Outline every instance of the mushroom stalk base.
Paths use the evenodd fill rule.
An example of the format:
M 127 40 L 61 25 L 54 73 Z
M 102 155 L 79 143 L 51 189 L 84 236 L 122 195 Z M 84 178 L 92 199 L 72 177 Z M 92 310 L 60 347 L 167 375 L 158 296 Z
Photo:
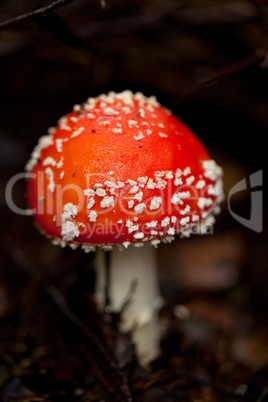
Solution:
M 136 349 L 140 364 L 145 366 L 157 356 L 159 352 L 159 340 L 158 309 L 161 303 L 161 298 L 159 294 L 156 273 L 156 264 L 154 250 L 151 245 L 144 244 L 144 247 L 138 248 L 131 246 L 127 249 L 120 251 L 114 248 L 111 252 L 109 286 L 110 308 L 115 312 L 119 312 L 126 303 L 126 307 L 123 309 L 121 325 L 120 329 L 124 332 L 132 331 L 132 336 Z M 98 251 L 96 261 L 97 276 L 96 291 L 96 296 L 99 307 L 103 310 L 105 303 L 106 276 L 105 273 L 105 260 L 102 250 Z

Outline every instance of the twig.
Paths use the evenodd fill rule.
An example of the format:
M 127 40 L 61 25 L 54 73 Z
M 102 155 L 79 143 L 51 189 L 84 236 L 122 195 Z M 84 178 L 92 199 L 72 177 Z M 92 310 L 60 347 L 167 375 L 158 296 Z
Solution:
M 36 17 L 42 17 L 46 14 L 50 12 L 66 5 L 72 2 L 74 0 L 57 0 L 47 6 L 42 7 L 28 13 L 23 14 L 13 18 L 0 22 L 0 29 L 5 28 L 19 22 Z
M 106 252 L 104 256 L 105 260 L 105 280 L 106 284 L 105 289 L 105 305 L 106 307 L 110 306 L 111 302 L 110 295 L 111 277 L 110 266 L 110 251 Z
M 7 395 L 9 396 L 0 395 L 0 400 L 1 402 L 16 401 L 25 401 L 25 400 L 33 402 L 41 401 L 40 397 L 42 400 L 46 400 L 43 398 L 49 398 L 52 396 L 61 395 L 66 396 L 66 394 L 64 390 L 61 391 L 57 391 L 42 393 L 36 394 L 16 395 Z
M 172 16 L 175 20 L 177 22 L 184 25 L 192 25 L 196 26 L 200 25 L 217 24 L 230 24 L 254 20 L 264 18 L 267 14 L 267 7 L 263 5 L 258 4 L 252 0 L 250 4 L 250 2 L 229 2 L 226 4 L 220 4 L 211 6 L 203 7 L 194 7 L 181 10 L 174 12 Z
M 110 367 L 117 375 L 121 380 L 121 384 L 120 388 L 122 392 L 124 400 L 128 402 L 132 402 L 132 398 L 125 374 L 118 368 L 118 366 L 110 352 L 101 342 L 94 332 L 83 323 L 73 312 L 70 308 L 65 298 L 56 287 L 55 285 L 51 284 L 45 286 L 45 290 L 60 309 L 66 318 L 70 320 L 74 325 L 80 329 L 82 333 L 92 341 L 94 345 L 102 356 L 106 362 Z M 99 379 L 102 381 L 102 378 Z
M 229 386 L 216 383 L 212 380 L 207 378 L 201 377 L 190 372 L 179 370 L 171 365 L 171 371 L 164 369 L 158 371 L 152 374 L 148 380 L 137 383 L 135 389 L 137 391 L 146 389 L 147 390 L 156 386 L 160 386 L 164 384 L 168 384 L 170 390 L 175 389 L 181 386 L 181 378 L 188 380 L 192 387 L 196 386 L 202 388 L 209 387 L 213 388 L 216 392 L 220 394 L 229 396 L 234 397 L 238 400 L 252 401 L 253 396 L 251 394 L 238 392 L 237 388 Z
M 110 365 L 114 368 L 115 364 L 112 358 L 99 340 L 97 336 L 75 315 L 68 305 L 66 300 L 57 288 L 52 284 L 51 284 L 47 286 L 46 285 L 45 289 L 54 302 L 55 302 L 62 312 L 66 318 L 67 318 L 77 327 L 88 337 L 89 337 L 102 354 L 106 357 L 106 359 Z
M 122 302 L 122 305 L 119 312 L 119 316 L 121 316 L 123 313 L 128 307 L 132 302 L 133 301 L 133 297 L 137 288 L 138 284 L 138 281 L 134 279 L 131 283 L 130 288 L 126 297 L 125 301 Z
M 263 61 L 266 57 L 267 53 L 267 49 L 259 49 L 255 51 L 247 56 L 219 70 L 214 74 L 207 77 L 200 82 L 190 85 L 180 92 L 173 102 L 169 107 L 172 110 L 176 109 L 180 103 L 187 99 L 200 89 L 218 80 L 222 79 L 240 71 L 249 66 L 258 62 Z
M 104 374 L 101 371 L 90 353 L 89 354 L 88 348 L 85 347 L 85 345 L 80 345 L 79 347 L 84 356 L 89 362 L 91 366 L 99 380 L 104 386 L 111 395 L 115 395 L 116 392 L 115 389 L 110 382 L 106 379 Z

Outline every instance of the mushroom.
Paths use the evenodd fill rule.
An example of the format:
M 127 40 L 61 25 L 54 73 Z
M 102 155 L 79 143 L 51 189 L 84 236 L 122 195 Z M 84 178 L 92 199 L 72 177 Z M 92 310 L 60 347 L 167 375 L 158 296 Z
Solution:
M 160 242 L 169 243 L 174 239 L 174 235 L 189 236 L 190 232 L 203 233 L 214 223 L 214 216 L 219 210 L 219 204 L 223 198 L 222 183 L 222 170 L 209 156 L 205 148 L 193 133 L 168 110 L 162 107 L 153 96 L 147 97 L 140 93 L 133 94 L 130 90 L 87 99 L 83 105 L 75 105 L 73 111 L 60 119 L 56 127 L 48 129 L 48 135 L 41 137 L 26 168 L 31 174 L 28 183 L 28 200 L 38 226 L 54 244 L 75 248 L 79 246 L 86 252 L 98 250 L 111 250 L 110 294 L 112 311 L 120 310 L 132 285 L 136 282 L 136 288 L 130 304 L 123 312 L 121 327 L 123 331 L 133 330 L 133 338 L 141 364 L 146 365 L 156 357 L 159 351 L 159 334 L 157 313 L 161 300 L 158 289 L 156 275 L 156 265 L 153 246 L 157 247 Z M 103 255 L 96 253 L 97 277 L 96 296 L 100 306 L 104 305 L 105 281 Z

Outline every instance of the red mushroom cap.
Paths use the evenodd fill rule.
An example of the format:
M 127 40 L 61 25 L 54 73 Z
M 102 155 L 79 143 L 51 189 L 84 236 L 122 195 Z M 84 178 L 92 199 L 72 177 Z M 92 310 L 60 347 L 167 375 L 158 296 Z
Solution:
M 159 104 L 154 97 L 147 98 L 140 93 L 133 94 L 130 90 L 117 94 L 112 92 L 89 100 L 81 106 L 75 104 L 73 112 L 61 118 L 55 128 L 51 128 L 47 136 L 41 137 L 25 169 L 31 172 L 28 182 L 28 200 L 38 226 L 57 243 L 74 247 L 81 244 L 87 252 L 96 244 L 108 248 L 114 244 L 123 244 L 126 248 L 129 243 L 140 243 L 149 240 L 155 246 L 163 239 L 169 242 L 176 233 L 188 234 L 196 225 L 202 231 L 202 223 L 216 211 L 223 196 L 221 175 L 222 171 L 209 156 L 205 148 L 192 132 L 179 120 Z

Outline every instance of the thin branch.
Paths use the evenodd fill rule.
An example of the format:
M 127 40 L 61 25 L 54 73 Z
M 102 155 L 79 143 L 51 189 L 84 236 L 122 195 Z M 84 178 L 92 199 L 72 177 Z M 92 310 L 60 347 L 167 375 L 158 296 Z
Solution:
M 239 2 L 224 4 L 220 4 L 211 6 L 203 7 L 194 7 L 180 10 L 173 13 L 172 17 L 179 23 L 183 25 L 192 25 L 197 26 L 197 25 L 220 24 L 231 24 L 250 21 L 263 18 L 267 15 L 267 7 L 264 5 L 257 4 L 257 2 L 252 0 L 251 2 Z
M 110 395 L 116 395 L 116 391 L 111 382 L 106 378 L 105 373 L 102 373 L 97 363 L 89 351 L 85 346 L 86 345 L 80 345 L 79 348 L 83 354 L 84 358 L 86 358 L 94 371 L 94 372 L 99 380 L 102 384 L 106 388 Z
M 172 110 L 176 109 L 180 103 L 192 96 L 195 92 L 214 82 L 222 79 L 238 72 L 249 66 L 254 64 L 258 62 L 263 62 L 262 68 L 266 68 L 267 48 L 262 48 L 264 49 L 259 49 L 255 51 L 247 56 L 227 66 L 220 69 L 214 74 L 210 75 L 202 80 L 201 82 L 194 83 L 190 85 L 180 92 L 173 102 L 169 107 Z
M 54 302 L 60 309 L 64 316 L 69 320 L 85 334 L 95 345 L 99 351 L 105 358 L 106 361 L 115 369 L 115 363 L 109 353 L 105 349 L 103 345 L 98 338 L 91 329 L 86 326 L 73 312 L 68 305 L 66 300 L 60 291 L 52 284 L 50 284 L 44 288 Z
M 111 305 L 110 293 L 111 281 L 110 262 L 110 252 L 106 252 L 104 256 L 105 260 L 105 280 L 106 284 L 105 289 L 105 306 L 107 307 Z
M 122 316 L 125 311 L 128 307 L 133 301 L 133 297 L 137 288 L 138 284 L 138 281 L 134 279 L 131 283 L 130 288 L 126 297 L 125 301 L 122 302 L 122 305 L 119 312 L 119 316 Z
M 108 349 L 102 343 L 92 330 L 83 323 L 73 312 L 70 308 L 66 300 L 59 290 L 52 284 L 46 285 L 45 289 L 51 298 L 60 309 L 66 318 L 70 320 L 76 327 L 80 329 L 82 333 L 92 341 L 94 345 L 97 349 L 106 362 L 110 367 L 117 375 L 121 381 L 121 385 L 120 387 L 124 401 L 131 402 L 132 398 L 130 390 L 127 381 L 126 377 L 122 371 L 119 368 L 113 357 Z M 103 378 L 100 378 L 100 381 L 103 382 Z
M 0 29 L 5 28 L 12 25 L 17 23 L 23 21 L 36 17 L 42 17 L 48 13 L 59 8 L 64 6 L 72 2 L 74 0 L 57 0 L 47 6 L 42 7 L 28 13 L 23 14 L 13 18 L 0 22 Z
M 0 393 L 1 402 L 6 402 L 11 401 L 9 402 L 16 401 L 27 401 L 31 400 L 31 402 L 38 402 L 42 400 L 46 400 L 46 399 L 51 397 L 52 396 L 58 396 L 58 395 L 62 396 L 66 396 L 66 394 L 64 390 L 62 391 L 56 391 L 44 393 L 35 394 L 15 395 L 7 395 L 9 396 L 1 395 Z

